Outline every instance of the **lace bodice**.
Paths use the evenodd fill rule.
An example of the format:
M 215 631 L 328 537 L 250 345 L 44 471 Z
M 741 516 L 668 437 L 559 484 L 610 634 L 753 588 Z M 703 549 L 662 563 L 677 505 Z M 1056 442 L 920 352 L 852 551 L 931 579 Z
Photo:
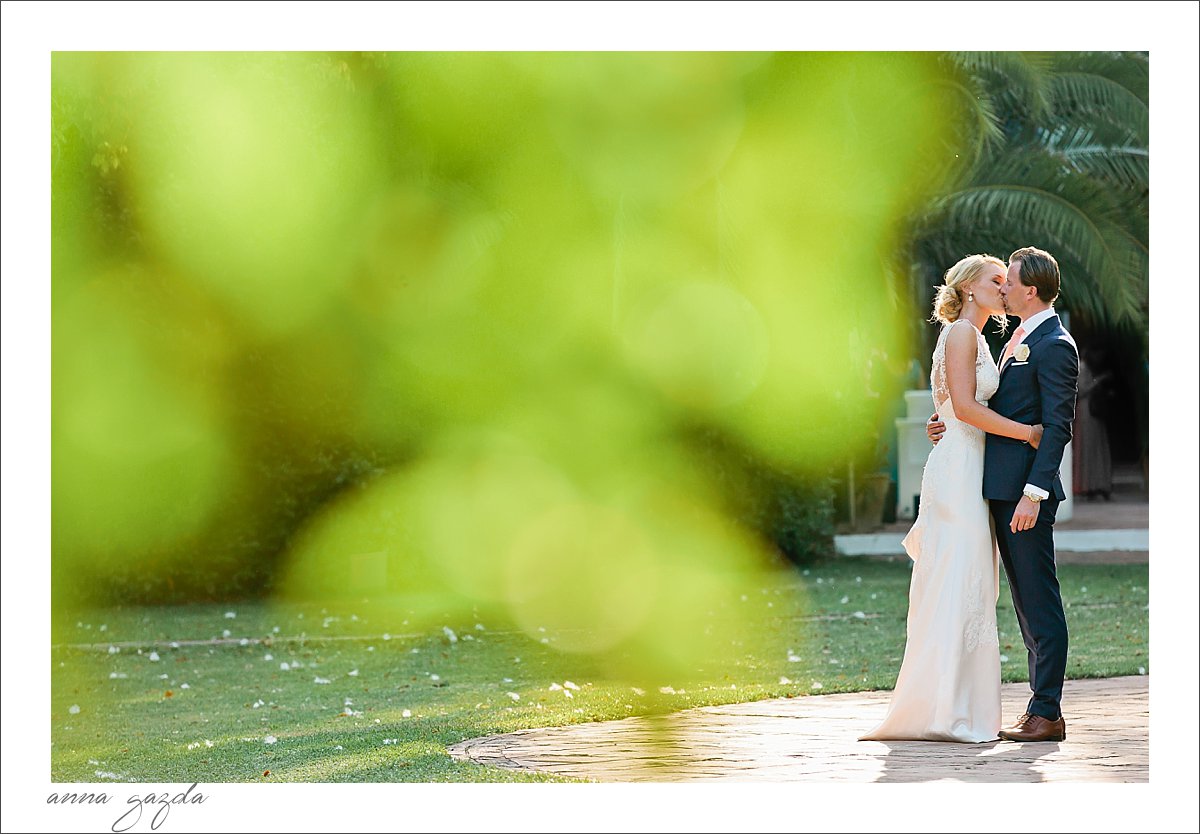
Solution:
M 991 355 L 983 335 L 969 322 L 961 320 L 942 329 L 933 352 L 930 382 L 936 407 L 941 417 L 945 418 L 945 411 L 950 410 L 945 358 L 946 343 L 951 327 L 968 327 L 975 331 L 977 340 L 976 369 L 976 387 L 975 400 L 984 405 L 993 396 L 999 385 L 999 371 Z

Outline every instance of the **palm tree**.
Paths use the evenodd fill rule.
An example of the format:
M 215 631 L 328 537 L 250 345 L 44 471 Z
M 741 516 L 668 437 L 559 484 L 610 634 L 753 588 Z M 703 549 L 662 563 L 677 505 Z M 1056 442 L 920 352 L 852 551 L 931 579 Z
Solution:
M 1059 306 L 1090 331 L 1139 333 L 1144 346 L 1147 321 L 1148 253 L 1148 57 L 1146 53 L 952 53 L 945 56 L 948 88 L 957 93 L 961 108 L 951 147 L 946 148 L 948 184 L 909 219 L 912 300 L 927 310 L 934 285 L 946 267 L 970 252 L 987 251 L 1003 257 L 1020 246 L 1036 245 L 1055 254 L 1065 277 Z

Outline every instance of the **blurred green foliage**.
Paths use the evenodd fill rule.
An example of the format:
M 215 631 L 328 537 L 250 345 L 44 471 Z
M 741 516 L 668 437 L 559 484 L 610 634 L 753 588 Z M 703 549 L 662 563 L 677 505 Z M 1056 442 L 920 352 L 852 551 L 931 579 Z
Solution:
M 640 658 L 701 656 L 703 641 L 685 640 L 696 618 L 779 554 L 803 558 L 830 547 L 828 468 L 856 452 L 881 405 L 862 380 L 867 347 L 905 356 L 906 318 L 884 271 L 897 220 L 932 192 L 946 96 L 934 58 L 915 54 L 55 53 L 52 66 L 53 588 L 58 610 L 106 601 L 403 595 L 407 611 L 486 607 L 535 634 L 542 627 L 590 629 L 570 650 L 595 653 L 636 646 Z

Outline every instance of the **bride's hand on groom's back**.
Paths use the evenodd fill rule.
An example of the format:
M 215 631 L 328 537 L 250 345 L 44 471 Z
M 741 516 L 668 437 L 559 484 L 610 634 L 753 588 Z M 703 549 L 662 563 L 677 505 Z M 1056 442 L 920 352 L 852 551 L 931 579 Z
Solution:
M 927 422 L 927 435 L 933 444 L 937 444 L 941 438 L 945 430 L 945 426 L 944 422 L 940 421 L 936 411 Z
M 1043 434 L 1043 428 L 1042 424 L 1036 424 L 1031 428 L 1033 429 L 1030 436 L 1029 443 L 1035 450 L 1039 447 Z

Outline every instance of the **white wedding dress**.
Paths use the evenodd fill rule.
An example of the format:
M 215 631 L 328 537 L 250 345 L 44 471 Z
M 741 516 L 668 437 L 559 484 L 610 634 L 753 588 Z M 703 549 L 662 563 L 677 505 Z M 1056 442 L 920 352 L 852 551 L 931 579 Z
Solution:
M 985 432 L 956 418 L 948 391 L 944 362 L 949 326 L 941 331 L 933 354 L 931 383 L 938 414 L 946 425 L 945 434 L 930 452 L 923 472 L 918 517 L 902 543 L 914 563 L 910 586 L 906 646 L 896 686 L 884 721 L 860 740 L 904 739 L 967 742 L 995 741 L 1001 725 L 1000 664 L 995 612 L 999 589 L 999 557 L 987 503 L 982 494 Z M 985 405 L 999 385 L 999 373 L 982 335 L 970 322 L 958 321 L 951 327 L 969 327 L 977 334 L 976 400 Z

